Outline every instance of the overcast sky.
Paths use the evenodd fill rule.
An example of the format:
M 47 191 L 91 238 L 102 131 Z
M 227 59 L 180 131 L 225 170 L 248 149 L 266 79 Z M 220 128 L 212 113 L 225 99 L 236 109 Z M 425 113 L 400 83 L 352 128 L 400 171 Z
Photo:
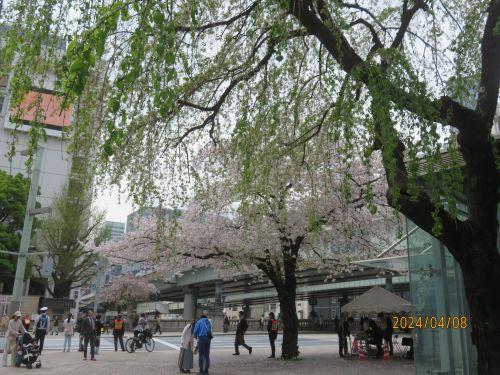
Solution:
M 120 194 L 116 187 L 98 193 L 97 198 L 94 203 L 96 207 L 102 210 L 106 210 L 106 221 L 114 221 L 121 222 L 125 223 L 127 215 L 132 212 L 133 208 L 131 202 L 127 200 L 127 194 Z

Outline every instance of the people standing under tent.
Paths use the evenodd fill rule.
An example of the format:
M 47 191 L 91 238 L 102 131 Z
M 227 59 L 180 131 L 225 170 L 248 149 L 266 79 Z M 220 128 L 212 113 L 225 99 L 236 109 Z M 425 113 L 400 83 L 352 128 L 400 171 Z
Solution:
M 117 351 L 117 347 L 118 341 L 120 342 L 120 346 L 122 351 L 125 351 L 123 339 L 125 331 L 125 321 L 126 320 L 122 319 L 122 315 L 118 315 L 116 319 L 114 321 L 113 328 L 113 332 L 114 342 L 115 352 Z
M 101 334 L 103 333 L 104 329 L 104 325 L 102 321 L 101 320 L 101 316 L 99 313 L 96 317 L 96 330 L 95 349 L 95 354 L 97 355 L 99 351 L 100 345 Z
M 95 350 L 96 330 L 97 324 L 95 319 L 93 316 L 93 309 L 88 309 L 86 317 L 82 321 L 81 334 L 84 338 L 84 346 L 83 350 L 84 356 L 83 360 L 87 360 L 87 351 L 90 343 L 90 350 L 91 360 L 95 362 Z
M 271 349 L 271 356 L 267 357 L 269 358 L 275 358 L 275 342 L 277 338 L 278 334 L 278 328 L 279 324 L 278 320 L 275 319 L 275 314 L 272 312 L 269 313 L 269 318 L 267 326 L 267 330 L 268 332 Z
M 71 313 L 69 313 L 67 317 L 63 322 L 64 335 L 64 339 L 63 352 L 70 352 L 72 337 L 74 333 L 75 323 L 76 323 Z
M 394 331 L 392 319 L 389 314 L 383 313 L 383 312 L 378 314 L 378 317 L 383 324 L 381 325 L 383 329 L 383 337 L 386 344 L 389 348 L 389 353 L 392 357 L 393 353 L 393 345 L 392 338 Z
M 383 350 L 382 346 L 383 338 L 383 332 L 381 328 L 377 324 L 374 320 L 367 317 L 365 317 L 363 323 L 363 327 L 369 327 L 365 331 L 371 343 L 377 347 L 377 357 L 382 358 L 383 356 Z
M 17 345 L 16 340 L 18 336 L 24 334 L 26 331 L 21 321 L 21 311 L 16 311 L 13 316 L 11 320 L 9 320 L 7 327 L 3 355 L 3 366 L 6 367 L 7 365 L 7 357 L 10 352 L 11 356 L 11 365 L 14 366 L 16 361 L 17 351 Z
M 192 368 L 194 367 L 193 362 L 193 344 L 194 340 L 193 333 L 195 325 L 194 321 L 185 326 L 182 332 L 181 338 L 179 358 L 178 359 L 178 365 L 181 373 L 189 373 Z
M 204 309 L 201 318 L 196 322 L 195 327 L 193 333 L 194 338 L 198 340 L 197 342 L 197 346 L 199 357 L 199 374 L 208 374 L 210 363 L 210 343 L 213 336 L 212 333 L 212 325 L 208 317 L 208 311 Z
M 243 346 L 244 347 L 248 350 L 250 355 L 252 352 L 252 347 L 249 346 L 245 343 L 244 336 L 248 328 L 248 323 L 245 317 L 244 316 L 244 312 L 240 310 L 239 315 L 239 320 L 236 331 L 235 342 L 234 347 L 235 345 L 235 353 L 232 354 L 235 355 L 239 355 L 239 346 Z
M 35 335 L 35 339 L 37 339 L 39 344 L 39 352 L 41 356 L 43 350 L 45 337 L 49 331 L 50 325 L 50 319 L 47 315 L 47 307 L 42 307 L 40 310 L 40 314 L 36 320 L 33 328 Z

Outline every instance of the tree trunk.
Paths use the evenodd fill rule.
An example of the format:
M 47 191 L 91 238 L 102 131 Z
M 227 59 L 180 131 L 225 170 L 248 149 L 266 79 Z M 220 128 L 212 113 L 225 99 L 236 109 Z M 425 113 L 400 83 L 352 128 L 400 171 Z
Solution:
M 278 296 L 280 304 L 281 322 L 283 329 L 282 358 L 287 360 L 297 358 L 299 354 L 298 345 L 298 331 L 299 325 L 296 308 L 296 292 L 295 287 L 284 287 L 278 290 Z
M 469 303 L 471 314 L 471 322 L 467 322 L 467 327 L 472 327 L 472 340 L 477 350 L 478 362 L 478 374 L 486 375 L 500 374 L 500 260 L 500 256 L 497 251 L 496 246 L 488 251 L 485 251 L 484 246 L 476 243 L 471 246 L 469 250 L 471 254 L 468 258 L 461 266 L 467 298 Z M 491 254 L 490 257 L 485 258 L 485 254 Z
M 53 298 L 69 298 L 70 293 L 71 291 L 72 281 L 56 280 L 54 280 L 54 286 L 53 293 L 51 293 Z M 49 292 L 50 294 L 50 289 Z

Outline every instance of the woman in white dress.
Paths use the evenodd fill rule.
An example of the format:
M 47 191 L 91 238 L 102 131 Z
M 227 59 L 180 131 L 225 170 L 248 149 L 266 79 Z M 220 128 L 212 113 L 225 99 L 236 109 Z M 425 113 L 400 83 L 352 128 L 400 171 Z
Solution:
M 181 338 L 180 351 L 178 362 L 179 370 L 180 368 L 181 373 L 190 373 L 190 371 L 193 367 L 193 343 L 194 339 L 193 336 L 194 322 L 191 322 L 184 327 Z

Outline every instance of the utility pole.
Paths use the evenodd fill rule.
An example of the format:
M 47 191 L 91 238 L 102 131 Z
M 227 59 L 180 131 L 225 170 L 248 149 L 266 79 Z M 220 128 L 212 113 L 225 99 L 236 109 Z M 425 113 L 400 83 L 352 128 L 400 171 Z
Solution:
M 38 145 L 35 158 L 35 166 L 32 172 L 28 200 L 25 215 L 21 240 L 13 289 L 12 297 L 10 305 L 10 315 L 11 315 L 20 308 L 23 286 L 25 272 L 31 235 L 34 216 L 39 213 L 43 213 L 43 210 L 35 210 L 36 204 L 36 199 L 38 191 L 40 175 L 44 150 Z

